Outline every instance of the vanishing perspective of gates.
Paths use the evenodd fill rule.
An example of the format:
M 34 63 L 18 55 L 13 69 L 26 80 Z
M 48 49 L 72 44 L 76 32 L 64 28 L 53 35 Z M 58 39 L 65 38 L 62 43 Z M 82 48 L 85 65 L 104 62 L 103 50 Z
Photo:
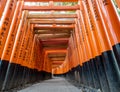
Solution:
M 0 90 L 7 90 L 18 87 L 22 85 L 23 86 L 29 83 L 34 83 L 38 81 L 52 78 L 52 75 L 57 76 L 63 76 L 66 78 L 80 82 L 78 83 L 92 88 L 99 89 L 103 92 L 120 92 L 120 0 L 0 0 Z

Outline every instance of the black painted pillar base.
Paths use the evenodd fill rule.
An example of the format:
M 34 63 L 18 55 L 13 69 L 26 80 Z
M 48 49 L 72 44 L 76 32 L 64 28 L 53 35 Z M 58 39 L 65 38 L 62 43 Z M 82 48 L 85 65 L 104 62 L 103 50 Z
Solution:
M 2 60 L 1 62 L 0 60 L 0 90 L 2 90 L 2 87 L 5 79 L 6 73 L 8 66 L 9 62 L 7 61 Z
M 102 56 L 97 56 L 94 61 L 93 61 L 96 66 L 96 68 L 100 82 L 102 92 L 110 92 L 110 90 L 108 82 L 105 71 L 102 59 Z
M 115 57 L 117 61 L 119 68 L 120 70 L 120 43 L 113 46 L 113 51 L 115 55 Z
M 109 85 L 111 92 L 120 92 L 120 71 L 118 66 L 117 61 L 113 53 L 113 51 L 106 51 L 108 52 L 104 52 L 102 55 L 102 59 L 104 60 L 102 60 L 104 64 L 105 71 Z

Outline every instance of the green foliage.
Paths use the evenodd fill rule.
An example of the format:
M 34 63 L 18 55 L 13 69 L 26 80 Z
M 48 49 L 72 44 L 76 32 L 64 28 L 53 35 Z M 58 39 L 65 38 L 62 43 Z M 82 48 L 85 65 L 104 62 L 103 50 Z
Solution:
M 73 6 L 77 4 L 79 2 L 63 2 L 62 5 L 64 5 Z
M 73 6 L 79 3 L 77 2 L 57 2 L 53 4 L 58 6 L 60 5 L 61 6 Z
M 117 5 L 115 0 L 113 0 L 113 2 L 115 6 L 115 8 L 116 8 L 119 15 L 120 17 L 120 10 Z
M 117 9 L 117 10 L 120 16 L 120 9 Z

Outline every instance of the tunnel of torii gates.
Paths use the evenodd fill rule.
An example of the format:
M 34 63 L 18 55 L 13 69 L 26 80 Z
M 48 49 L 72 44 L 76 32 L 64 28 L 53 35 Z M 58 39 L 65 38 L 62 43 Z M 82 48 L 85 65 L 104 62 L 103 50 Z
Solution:
M 70 79 L 78 81 L 79 83 L 89 87 L 99 89 L 103 92 L 120 92 L 120 18 L 116 8 L 112 0 L 52 0 L 54 1 L 46 0 L 0 0 L 0 90 L 7 90 L 29 83 L 33 83 L 37 81 L 51 78 L 52 74 L 57 75 L 63 76 Z M 49 5 L 45 6 L 35 6 L 25 5 L 26 2 L 48 2 Z M 77 2 L 77 4 L 72 6 L 60 5 L 54 5 L 55 2 Z M 118 9 L 120 9 L 120 0 L 115 0 Z M 29 12 L 42 12 L 40 13 L 31 13 Z M 74 13 L 65 13 L 69 11 Z M 50 13 L 44 13 L 48 11 Z M 63 11 L 64 13 L 58 13 Z

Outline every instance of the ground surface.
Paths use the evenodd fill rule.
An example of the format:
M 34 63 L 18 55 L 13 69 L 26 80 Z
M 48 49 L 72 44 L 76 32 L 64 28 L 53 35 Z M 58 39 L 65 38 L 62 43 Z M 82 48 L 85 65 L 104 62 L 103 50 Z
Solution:
M 42 82 L 35 84 L 27 88 L 23 89 L 17 92 L 81 92 L 80 89 L 79 89 L 71 84 L 66 80 L 64 78 L 56 77 L 58 78 L 49 79 L 51 80 L 46 80 Z

